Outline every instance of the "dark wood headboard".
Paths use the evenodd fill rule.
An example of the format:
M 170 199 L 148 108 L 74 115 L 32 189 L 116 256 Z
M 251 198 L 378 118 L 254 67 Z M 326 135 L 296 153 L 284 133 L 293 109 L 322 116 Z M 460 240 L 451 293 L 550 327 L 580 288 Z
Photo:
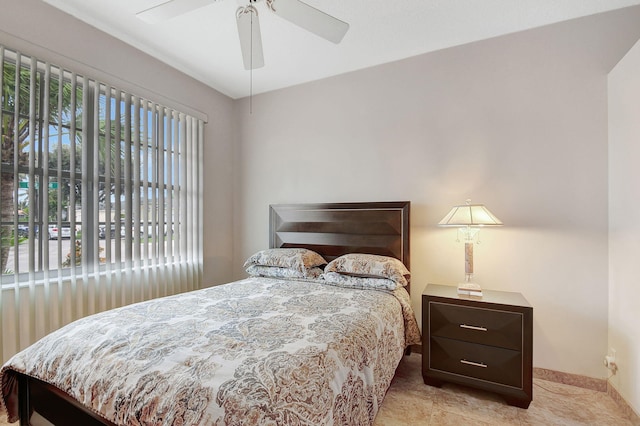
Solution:
M 304 247 L 318 252 L 328 261 L 347 253 L 363 253 L 383 255 L 398 258 L 410 269 L 409 237 L 409 223 L 410 201 L 400 202 L 372 202 L 309 204 L 279 204 L 270 206 L 270 248 L 285 248 Z

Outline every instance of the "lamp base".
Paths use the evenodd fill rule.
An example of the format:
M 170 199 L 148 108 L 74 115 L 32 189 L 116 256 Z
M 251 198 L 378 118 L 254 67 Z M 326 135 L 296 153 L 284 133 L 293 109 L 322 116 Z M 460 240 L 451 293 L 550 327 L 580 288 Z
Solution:
M 457 289 L 459 295 L 478 296 L 482 297 L 482 289 L 478 284 L 470 282 L 465 282 L 463 283 L 459 283 Z

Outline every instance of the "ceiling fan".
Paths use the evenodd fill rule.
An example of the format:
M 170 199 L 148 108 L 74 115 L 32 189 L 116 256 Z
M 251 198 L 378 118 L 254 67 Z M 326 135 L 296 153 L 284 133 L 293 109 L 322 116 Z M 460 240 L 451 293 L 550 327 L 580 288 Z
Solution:
M 238 0 L 239 7 L 236 12 L 236 17 L 242 55 L 245 69 L 249 70 L 264 67 L 264 62 L 258 12 L 254 4 L 264 2 L 269 10 L 294 24 L 336 44 L 341 41 L 349 28 L 349 24 L 323 12 L 299 0 Z M 220 0 L 170 0 L 166 2 L 142 11 L 136 14 L 137 17 L 149 23 L 158 23 L 201 7 L 209 5 Z

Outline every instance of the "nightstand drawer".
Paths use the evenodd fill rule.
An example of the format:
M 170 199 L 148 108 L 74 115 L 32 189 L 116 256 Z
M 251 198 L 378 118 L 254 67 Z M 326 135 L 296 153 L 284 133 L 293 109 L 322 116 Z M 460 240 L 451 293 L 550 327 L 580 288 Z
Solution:
M 518 351 L 493 347 L 444 338 L 431 337 L 431 348 L 429 364 L 430 369 L 456 374 L 522 389 L 522 353 Z
M 443 337 L 514 350 L 522 351 L 522 337 L 523 317 L 521 313 L 440 303 L 431 301 L 429 305 L 430 314 L 429 331 L 431 336 Z

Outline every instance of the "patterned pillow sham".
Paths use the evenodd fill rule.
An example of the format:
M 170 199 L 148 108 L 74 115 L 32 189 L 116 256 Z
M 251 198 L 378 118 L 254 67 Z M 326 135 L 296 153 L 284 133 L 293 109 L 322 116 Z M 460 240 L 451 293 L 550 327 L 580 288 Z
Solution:
M 258 252 L 249 257 L 244 264 L 245 269 L 252 265 L 287 268 L 300 272 L 306 277 L 310 268 L 322 266 L 327 263 L 324 258 L 314 251 L 302 248 L 280 248 L 278 249 L 267 249 Z
M 371 289 L 380 290 L 392 291 L 401 286 L 397 282 L 386 278 L 361 277 L 350 275 L 342 274 L 335 272 L 325 272 L 322 277 L 326 283 L 337 286 L 351 288 L 367 290 Z
M 393 281 L 403 287 L 407 286 L 410 276 L 410 272 L 400 260 L 386 256 L 357 253 L 351 253 L 339 257 L 330 262 L 325 268 L 325 273 L 330 272 L 336 272 L 341 274 L 350 275 L 357 277 L 372 278 L 385 278 Z
M 304 273 L 292 268 L 286 268 L 274 266 L 250 265 L 246 268 L 246 272 L 251 276 L 257 276 L 275 278 L 291 278 L 314 279 L 319 279 L 323 272 L 322 268 L 316 267 L 310 268 Z

